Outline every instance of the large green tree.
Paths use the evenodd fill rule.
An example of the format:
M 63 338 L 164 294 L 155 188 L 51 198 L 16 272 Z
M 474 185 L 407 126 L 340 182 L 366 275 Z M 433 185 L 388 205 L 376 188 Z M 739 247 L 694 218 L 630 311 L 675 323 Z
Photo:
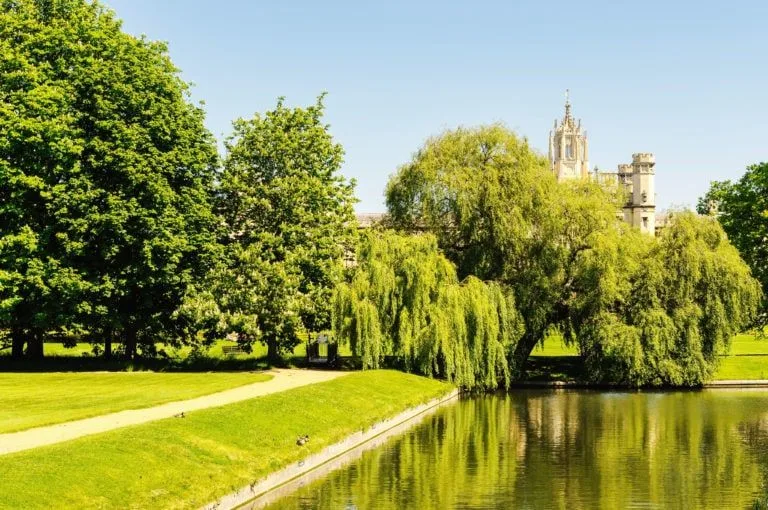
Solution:
M 227 266 L 223 271 L 232 273 L 211 283 L 210 289 L 221 313 L 231 321 L 241 343 L 247 345 L 259 340 L 267 345 L 270 358 L 274 359 L 297 344 L 300 330 L 317 331 L 330 328 L 330 299 L 333 288 L 342 276 L 344 253 L 353 248 L 356 227 L 353 209 L 354 200 L 354 182 L 347 181 L 340 173 L 344 150 L 332 137 L 322 119 L 324 109 L 322 95 L 314 105 L 304 108 L 288 108 L 281 98 L 273 110 L 234 122 L 234 135 L 227 142 L 227 154 L 220 186 L 219 205 L 226 226 Z
M 14 352 L 19 354 L 23 340 L 28 343 L 27 353 L 42 354 L 42 335 L 55 330 L 79 330 L 103 339 L 121 338 L 131 356 L 140 341 L 152 345 L 158 334 L 174 338 L 173 314 L 189 284 L 205 272 L 216 249 L 216 223 L 211 204 L 217 157 L 214 139 L 203 126 L 203 111 L 189 101 L 188 88 L 169 59 L 165 45 L 126 35 L 112 12 L 97 2 L 82 0 L 0 0 L 0 326 L 14 333 Z
M 579 343 L 591 379 L 636 384 L 697 384 L 709 377 L 731 334 L 745 326 L 753 315 L 760 293 L 743 262 L 715 224 L 681 214 L 659 242 L 622 223 L 616 216 L 623 199 L 617 186 L 600 186 L 591 182 L 556 183 L 545 159 L 529 148 L 528 143 L 500 125 L 458 129 L 429 140 L 391 180 L 386 191 L 392 225 L 403 230 L 433 232 L 446 255 L 458 265 L 459 279 L 472 275 L 497 282 L 511 290 L 526 327 L 511 356 L 510 367 L 519 377 L 533 348 L 554 330 L 563 333 L 567 342 Z
M 587 377 L 592 381 L 622 383 L 636 386 L 651 385 L 696 386 L 712 378 L 718 365 L 718 356 L 726 353 L 733 335 L 749 325 L 756 315 L 761 293 L 758 283 L 750 275 L 750 271 L 715 220 L 688 212 L 676 213 L 671 224 L 657 240 L 648 238 L 633 228 L 605 229 L 589 249 L 579 254 L 575 262 L 574 296 L 569 305 L 568 333 L 579 346 L 585 360 Z
M 483 282 L 472 275 L 459 282 L 455 266 L 438 249 L 436 238 L 432 234 L 402 235 L 389 231 L 373 231 L 366 232 L 361 240 L 356 262 L 350 281 L 338 287 L 334 301 L 334 331 L 340 341 L 349 343 L 354 353 L 360 355 L 365 368 L 377 368 L 386 356 L 394 357 L 408 370 L 427 375 L 443 377 L 466 389 L 494 389 L 508 386 L 511 380 L 508 358 L 522 331 L 522 322 L 515 306 L 514 297 L 495 282 Z
M 764 294 L 768 297 L 768 163 L 765 162 L 749 166 L 745 174 L 737 182 L 725 181 L 713 182 L 707 194 L 698 201 L 697 209 L 700 214 L 713 214 L 722 225 L 730 240 L 750 266 L 753 274 L 761 283 Z M 764 325 L 768 325 L 768 303 L 764 303 L 762 321 Z
M 401 167 L 387 186 L 387 204 L 393 225 L 404 230 L 428 230 L 437 236 L 440 247 L 458 267 L 459 279 L 472 274 L 484 280 L 494 280 L 513 289 L 517 307 L 525 321 L 525 333 L 517 344 L 511 359 L 512 370 L 519 375 L 531 351 L 551 330 L 567 321 L 567 303 L 572 297 L 573 263 L 579 253 L 589 247 L 595 234 L 610 224 L 616 223 L 614 197 L 595 186 L 585 183 L 567 187 L 558 185 L 548 168 L 547 160 L 528 147 L 528 143 L 499 124 L 470 129 L 460 128 L 431 139 L 417 152 L 411 162 Z

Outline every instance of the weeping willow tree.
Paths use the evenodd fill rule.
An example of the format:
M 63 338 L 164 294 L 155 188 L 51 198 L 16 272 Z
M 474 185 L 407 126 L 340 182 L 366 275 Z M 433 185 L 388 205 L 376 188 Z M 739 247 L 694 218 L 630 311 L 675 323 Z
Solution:
M 566 340 L 579 345 L 589 380 L 636 385 L 696 385 L 711 377 L 717 366 L 717 355 L 727 348 L 730 336 L 746 327 L 755 315 L 760 298 L 760 288 L 716 221 L 681 213 L 660 239 L 648 238 L 615 217 L 623 202 L 621 189 L 590 182 L 557 183 L 545 159 L 534 151 L 524 139 L 500 125 L 453 129 L 429 140 L 391 179 L 386 190 L 391 226 L 403 232 L 426 231 L 434 235 L 447 258 L 456 265 L 460 280 L 474 277 L 495 282 L 514 295 L 515 307 L 524 322 L 524 331 L 507 361 L 514 377 L 524 377 L 525 364 L 532 351 L 553 329 L 564 333 Z
M 751 275 L 748 267 L 728 240 L 718 222 L 688 213 L 680 213 L 658 241 L 623 226 L 617 232 L 606 231 L 590 250 L 584 252 L 575 263 L 578 268 L 574 287 L 580 295 L 571 305 L 571 336 L 578 341 L 585 358 L 587 376 L 593 381 L 622 383 L 634 385 L 676 385 L 695 386 L 712 378 L 717 367 L 718 355 L 726 353 L 732 336 L 750 324 L 756 316 L 761 297 L 760 285 Z
M 364 368 L 378 368 L 386 356 L 395 357 L 410 371 L 432 376 L 443 377 L 466 389 L 493 389 L 508 385 L 512 377 L 507 358 L 522 333 L 522 322 L 516 310 L 513 297 L 497 283 L 486 283 L 472 276 L 459 283 L 455 266 L 438 250 L 436 237 L 429 235 L 401 235 L 387 231 L 371 231 L 361 239 L 356 266 L 348 283 L 339 286 L 335 295 L 333 309 L 333 327 L 338 339 L 349 344 L 353 352 L 361 357 Z
M 574 262 L 582 252 L 589 249 L 599 233 L 616 223 L 617 197 L 593 183 L 581 182 L 559 185 L 549 169 L 547 160 L 530 147 L 527 141 L 500 124 L 448 131 L 426 141 L 410 162 L 402 166 L 388 183 L 386 199 L 392 227 L 407 232 L 426 230 L 436 236 L 440 248 L 457 267 L 460 278 L 475 276 L 485 281 L 496 281 L 514 294 L 516 307 L 525 322 L 524 334 L 517 343 L 510 359 L 510 367 L 516 377 L 523 377 L 525 364 L 534 347 L 542 342 L 553 328 L 563 329 L 568 323 L 568 302 L 572 299 Z

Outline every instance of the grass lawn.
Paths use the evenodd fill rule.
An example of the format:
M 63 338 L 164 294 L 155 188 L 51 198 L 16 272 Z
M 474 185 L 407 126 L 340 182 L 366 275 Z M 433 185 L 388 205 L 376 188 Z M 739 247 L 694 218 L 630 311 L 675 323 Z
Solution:
M 451 386 L 443 382 L 392 371 L 369 371 L 356 373 L 327 382 L 278 393 L 223 407 L 193 412 L 183 419 L 173 418 L 0 457 L 0 508 L 197 508 L 263 477 L 270 472 L 296 461 L 384 418 L 448 392 Z M 310 442 L 301 448 L 295 444 L 298 435 L 310 435 Z
M 752 334 L 740 334 L 733 337 L 729 355 L 722 358 L 720 366 L 714 380 L 745 380 L 768 379 L 768 338 L 760 338 Z M 530 380 L 575 380 L 579 378 L 580 368 L 576 358 L 578 351 L 575 346 L 566 346 L 558 335 L 553 335 L 545 340 L 544 345 L 535 347 L 531 355 L 528 372 Z
M 730 356 L 723 358 L 716 374 L 715 380 L 768 380 L 768 355 L 757 355 L 755 356 Z
M 543 345 L 540 344 L 536 346 L 530 356 L 551 357 L 576 356 L 579 354 L 576 345 L 566 346 L 561 336 L 559 335 L 551 335 L 546 338 Z
M 168 402 L 192 398 L 251 383 L 265 381 L 273 376 L 265 374 L 249 372 L 241 373 L 166 373 L 135 372 L 131 373 L 0 373 L 0 434 L 29 428 L 85 418 L 122 410 L 144 408 Z
M 730 355 L 722 358 L 720 366 L 714 380 L 745 380 L 768 379 L 768 338 L 762 338 L 749 334 L 741 334 L 735 336 L 732 340 Z
M 730 355 L 768 355 L 768 336 L 761 339 L 752 334 L 741 334 L 733 337 L 731 346 Z
M 236 346 L 235 342 L 221 340 L 215 342 L 209 347 L 202 349 L 199 354 L 208 358 L 220 360 L 228 359 L 233 360 L 261 359 L 267 357 L 267 346 L 260 343 L 254 343 L 252 353 L 225 354 L 223 350 L 224 346 Z M 93 347 L 90 343 L 78 343 L 73 346 L 65 346 L 59 342 L 45 342 L 44 347 L 44 355 L 48 358 L 94 358 Z M 183 359 L 188 357 L 192 350 L 189 346 L 177 348 L 158 343 L 156 347 L 158 351 L 162 350 L 171 358 Z M 295 357 L 304 358 L 306 354 L 306 345 L 305 341 L 295 347 L 292 352 L 283 354 L 288 358 Z M 351 356 L 351 351 L 349 345 L 339 345 L 339 356 Z M 10 349 L 0 350 L 0 359 L 10 357 Z M 120 344 L 115 344 L 116 349 Z
M 36 360 L 11 358 L 9 349 L 0 350 L 0 372 L 43 372 L 126 371 L 177 371 L 198 372 L 223 371 L 247 371 L 262 370 L 270 367 L 270 363 L 267 359 L 267 347 L 259 343 L 254 344 L 252 353 L 224 354 L 224 346 L 235 346 L 235 343 L 221 340 L 191 356 L 192 349 L 188 347 L 176 348 L 159 343 L 155 345 L 158 351 L 165 354 L 157 357 L 141 357 L 135 360 L 127 360 L 118 356 L 108 360 L 92 354 L 93 345 L 86 343 L 79 343 L 71 347 L 65 347 L 61 342 L 47 342 L 44 346 L 45 359 Z M 306 343 L 302 342 L 290 353 L 284 353 L 284 366 L 305 366 Z M 339 356 L 351 356 L 350 347 L 342 344 L 339 348 Z M 119 349 L 119 344 L 115 344 L 115 349 Z

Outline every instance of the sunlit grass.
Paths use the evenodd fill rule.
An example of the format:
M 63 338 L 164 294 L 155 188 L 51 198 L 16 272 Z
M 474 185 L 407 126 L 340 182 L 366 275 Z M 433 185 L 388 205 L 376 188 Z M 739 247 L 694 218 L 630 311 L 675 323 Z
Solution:
M 3 479 L 0 489 L 0 508 L 198 508 L 331 444 L 384 418 L 446 393 L 452 387 L 444 382 L 391 371 L 368 371 L 348 375 L 334 380 L 221 407 L 188 413 L 186 418 L 173 418 L 0 457 L 0 469 Z M 296 445 L 297 435 L 310 435 L 309 444 L 300 447 Z
M 545 340 L 543 344 L 538 344 L 530 355 L 537 356 L 547 357 L 576 356 L 579 354 L 576 345 L 566 345 L 561 335 L 555 334 L 550 334 Z
M 252 353 L 224 353 L 224 346 L 237 346 L 235 342 L 221 340 L 215 342 L 210 346 L 201 348 L 197 354 L 214 359 L 261 359 L 267 356 L 267 346 L 261 343 L 252 344 Z M 66 346 L 59 342 L 45 342 L 44 347 L 44 356 L 54 358 L 89 357 L 94 356 L 92 343 L 78 343 L 72 346 Z M 154 347 L 172 358 L 178 358 L 182 359 L 188 357 L 193 351 L 191 347 L 174 347 L 160 343 Z M 291 351 L 282 354 L 287 357 L 306 357 L 306 338 Z M 339 355 L 344 356 L 352 355 L 348 345 L 339 345 Z M 10 355 L 10 349 L 0 350 L 0 357 Z M 120 344 L 114 344 L 113 348 L 117 349 Z
M 763 379 L 768 380 L 768 337 L 761 338 L 753 334 L 740 334 L 733 337 L 728 355 L 722 357 L 720 366 L 714 380 L 756 380 Z M 547 370 L 554 370 L 554 375 L 548 375 L 547 379 L 560 379 L 558 373 L 572 373 L 572 365 L 567 356 L 578 356 L 578 349 L 574 346 L 566 346 L 562 339 L 559 335 L 552 335 L 545 340 L 543 347 L 539 345 L 535 347 L 531 355 L 538 358 L 562 357 L 562 361 L 553 363 L 542 360 Z M 559 369 L 558 364 L 568 364 Z M 542 363 L 533 363 L 538 367 Z
M 760 338 L 753 334 L 741 334 L 733 337 L 731 344 L 730 355 L 746 355 L 763 354 L 768 355 L 768 337 Z
M 755 356 L 729 356 L 722 359 L 714 380 L 768 380 L 768 355 L 757 355 Z
M 119 372 L 115 373 L 0 373 L 0 433 L 4 433 L 95 416 L 123 410 L 144 408 L 168 402 L 188 399 L 252 383 L 270 380 L 271 375 L 250 372 L 236 373 L 185 373 Z

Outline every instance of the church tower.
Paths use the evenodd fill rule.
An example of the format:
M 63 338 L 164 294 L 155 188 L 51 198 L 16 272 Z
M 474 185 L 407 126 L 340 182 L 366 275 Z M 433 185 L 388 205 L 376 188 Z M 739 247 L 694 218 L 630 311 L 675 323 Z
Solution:
M 655 156 L 650 153 L 637 153 L 632 155 L 632 186 L 628 204 L 625 208 L 625 218 L 630 210 L 632 224 L 644 233 L 655 235 Z
M 559 126 L 556 119 L 554 125 L 554 130 L 550 132 L 549 141 L 549 158 L 551 169 L 557 178 L 559 182 L 571 179 L 588 179 L 590 175 L 589 170 L 587 133 L 581 129 L 581 119 L 577 123 L 572 116 L 568 91 L 566 91 L 565 114 Z

